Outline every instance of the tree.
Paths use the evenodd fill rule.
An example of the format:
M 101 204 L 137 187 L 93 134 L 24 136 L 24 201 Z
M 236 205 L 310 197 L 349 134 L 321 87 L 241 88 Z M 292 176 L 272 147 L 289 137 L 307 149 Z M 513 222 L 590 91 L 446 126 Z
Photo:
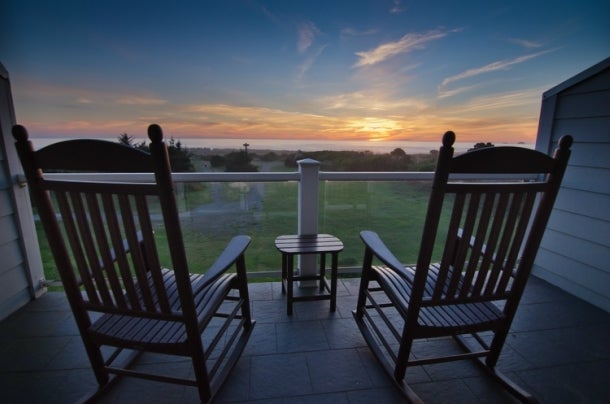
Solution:
M 394 158 L 401 159 L 407 156 L 406 152 L 401 148 L 396 148 L 389 154 Z
M 486 142 L 488 143 L 483 142 L 479 142 L 475 144 L 473 148 L 467 150 L 470 151 L 475 150 L 480 148 L 495 147 L 491 142 Z
M 181 143 L 179 140 L 177 141 L 171 136 L 168 146 L 168 152 L 172 169 L 172 171 L 177 172 L 190 172 L 194 171 L 194 167 L 191 160 L 191 153 L 185 148 L 183 148 Z
M 245 151 L 241 150 L 241 151 L 232 152 L 225 155 L 225 171 L 230 172 L 257 172 L 258 168 L 250 163 L 252 159 Z
M 218 155 L 213 155 L 210 160 L 210 163 L 212 167 L 216 168 L 224 166 L 226 164 L 226 160 L 225 157 Z
M 118 138 L 119 143 L 124 144 L 124 145 L 133 147 L 133 142 L 134 138 L 126 133 L 123 133 L 119 135 Z
M 148 146 L 147 146 L 145 141 L 143 141 L 139 143 L 135 143 L 135 138 L 131 136 L 126 133 L 123 133 L 119 135 L 118 139 L 119 143 L 141 150 L 148 152 Z
M 183 149 L 181 142 L 175 140 L 172 136 L 168 143 L 168 152 L 172 171 L 177 172 L 191 172 L 195 170 L 191 158 L 191 153 L 184 147 Z M 121 133 L 118 138 L 119 143 L 147 152 L 150 152 L 145 140 L 139 143 L 136 143 L 134 138 L 126 133 Z

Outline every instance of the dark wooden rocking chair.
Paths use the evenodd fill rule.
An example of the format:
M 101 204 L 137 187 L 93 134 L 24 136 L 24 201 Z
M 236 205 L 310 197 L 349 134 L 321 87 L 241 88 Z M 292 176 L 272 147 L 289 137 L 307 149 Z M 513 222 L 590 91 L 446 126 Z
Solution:
M 97 397 L 119 374 L 197 387 L 202 402 L 210 402 L 239 358 L 256 323 L 251 319 L 244 253 L 250 242 L 249 236 L 235 236 L 204 275 L 189 273 L 172 180 L 167 149 L 160 126 L 149 126 L 150 154 L 116 142 L 93 140 L 72 140 L 56 143 L 35 151 L 24 127 L 17 125 L 13 129 L 17 149 L 59 273 L 99 387 L 89 398 Z M 195 378 L 185 379 L 165 374 L 148 374 L 128 367 L 138 353 L 146 351 L 191 358 Z M 49 171 L 72 172 L 112 172 L 108 180 L 87 180 L 55 179 L 45 176 Z M 119 182 L 118 172 L 139 173 L 155 172 L 153 181 L 133 183 Z M 157 240 L 166 237 L 173 270 L 165 269 L 160 262 Z M 153 216 L 152 210 L 161 207 L 162 225 Z
M 533 397 L 497 371 L 495 367 L 528 278 L 569 158 L 572 139 L 568 135 L 561 139 L 554 158 L 533 150 L 516 147 L 494 147 L 479 149 L 453 157 L 454 132 L 447 132 L 443 137 L 416 266 L 404 266 L 392 253 L 377 234 L 371 231 L 362 231 L 360 235 L 365 245 L 364 260 L 357 309 L 352 313 L 370 348 L 384 368 L 409 401 L 422 402 L 405 380 L 407 367 L 449 361 L 474 358 L 512 393 L 524 401 L 536 401 Z M 453 352 L 432 357 L 411 353 L 415 339 L 450 343 Z M 500 180 L 481 181 L 485 174 L 505 177 Z M 518 176 L 534 173 L 532 181 L 514 180 Z M 433 255 L 439 257 L 440 264 L 431 263 Z M 479 179 L 467 180 L 468 173 Z

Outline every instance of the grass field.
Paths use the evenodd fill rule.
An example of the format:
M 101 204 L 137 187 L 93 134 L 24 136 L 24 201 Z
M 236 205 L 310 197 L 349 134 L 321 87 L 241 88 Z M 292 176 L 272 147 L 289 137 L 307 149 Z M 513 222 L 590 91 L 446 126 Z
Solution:
M 298 184 L 294 182 L 272 182 L 268 183 L 210 183 L 180 186 L 178 190 L 178 198 L 181 208 L 183 229 L 191 272 L 204 273 L 233 235 L 246 234 L 253 238 L 246 255 L 248 271 L 279 271 L 281 263 L 280 256 L 274 246 L 274 238 L 281 234 L 293 234 L 297 232 L 297 204 Z M 319 232 L 336 235 L 344 242 L 345 248 L 339 256 L 339 267 L 356 267 L 361 264 L 363 249 L 359 236 L 360 231 L 365 229 L 377 231 L 402 262 L 411 263 L 415 261 L 423 224 L 430 182 L 333 182 L 328 181 L 320 184 L 319 213 Z M 38 227 L 45 274 L 48 280 L 58 280 L 58 275 L 45 238 Z M 169 267 L 167 243 L 160 239 L 162 262 Z

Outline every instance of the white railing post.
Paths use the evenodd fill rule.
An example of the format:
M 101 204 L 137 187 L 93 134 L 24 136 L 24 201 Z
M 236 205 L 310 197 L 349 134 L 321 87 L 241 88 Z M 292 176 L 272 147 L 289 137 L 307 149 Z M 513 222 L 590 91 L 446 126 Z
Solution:
M 298 161 L 300 178 L 299 184 L 298 201 L 298 234 L 318 234 L 318 219 L 319 171 L 320 163 L 312 159 L 304 159 Z M 299 271 L 301 275 L 314 275 L 317 271 L 317 257 L 314 255 L 305 255 L 299 257 Z M 315 280 L 314 281 L 301 282 L 301 287 L 312 287 L 316 284 Z

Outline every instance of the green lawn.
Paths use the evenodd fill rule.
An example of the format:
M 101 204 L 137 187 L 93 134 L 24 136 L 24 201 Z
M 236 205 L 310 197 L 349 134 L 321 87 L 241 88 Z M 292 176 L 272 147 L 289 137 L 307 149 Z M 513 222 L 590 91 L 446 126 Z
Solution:
M 274 238 L 281 234 L 293 234 L 297 232 L 297 202 L 298 184 L 294 182 L 272 182 L 262 184 L 230 183 L 202 184 L 179 186 L 178 197 L 181 210 L 190 213 L 183 216 L 182 223 L 191 272 L 204 272 L 232 237 L 237 234 L 248 234 L 253 238 L 246 255 L 248 272 L 277 270 L 281 267 L 280 256 L 274 246 Z M 342 182 L 322 182 L 320 189 L 320 205 L 319 232 L 334 234 L 344 241 L 345 249 L 339 256 L 341 267 L 356 267 L 361 263 L 363 250 L 359 235 L 360 231 L 365 229 L 377 231 L 402 262 L 411 263 L 415 261 L 423 224 L 430 184 L 425 182 Z M 44 268 L 47 280 L 57 280 L 58 276 L 46 240 L 37 222 Z M 201 208 L 217 202 L 220 198 L 227 210 L 223 213 L 216 210 L 207 211 Z M 167 243 L 160 239 L 162 262 L 169 266 Z M 248 202 L 248 196 L 257 196 Z

